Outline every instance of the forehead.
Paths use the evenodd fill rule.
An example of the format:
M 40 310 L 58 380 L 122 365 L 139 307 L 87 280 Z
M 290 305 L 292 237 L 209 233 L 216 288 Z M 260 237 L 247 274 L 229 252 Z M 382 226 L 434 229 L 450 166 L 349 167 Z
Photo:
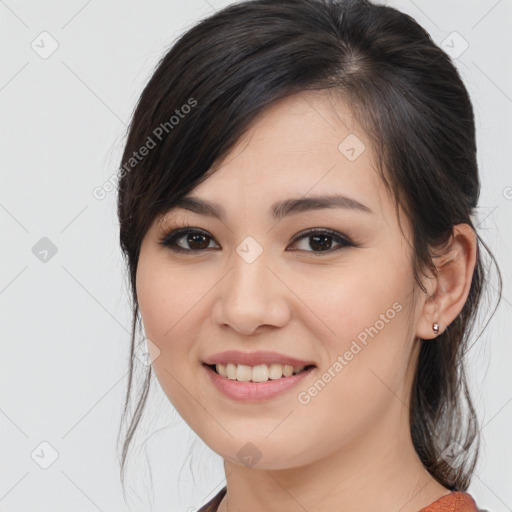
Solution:
M 345 103 L 323 91 L 309 91 L 299 93 L 279 101 L 263 111 L 231 150 L 212 167 L 210 176 L 195 188 L 192 195 L 225 204 L 229 214 L 229 204 L 242 202 L 246 205 L 267 207 L 286 197 L 295 197 L 313 195 L 342 194 L 371 207 L 374 211 L 382 213 L 385 191 L 377 169 L 369 138 L 355 119 Z

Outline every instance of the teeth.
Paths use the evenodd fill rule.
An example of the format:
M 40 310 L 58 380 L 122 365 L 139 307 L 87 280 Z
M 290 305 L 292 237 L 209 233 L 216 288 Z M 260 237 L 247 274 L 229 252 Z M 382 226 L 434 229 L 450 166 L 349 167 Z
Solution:
M 248 381 L 259 382 L 263 382 L 269 379 L 273 380 L 299 373 L 304 370 L 305 366 L 294 367 L 290 365 L 272 364 L 268 365 L 264 364 L 253 366 L 229 363 L 226 365 L 218 363 L 220 364 L 216 364 L 216 370 L 218 374 L 229 379 L 244 382 Z

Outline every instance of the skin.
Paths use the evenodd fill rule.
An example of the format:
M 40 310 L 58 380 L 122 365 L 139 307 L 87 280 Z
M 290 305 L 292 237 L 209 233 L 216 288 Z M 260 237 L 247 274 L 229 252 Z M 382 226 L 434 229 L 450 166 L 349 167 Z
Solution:
M 468 295 L 476 258 L 476 233 L 466 224 L 455 225 L 453 242 L 436 262 L 439 273 L 423 278 L 428 294 L 420 291 L 413 278 L 409 220 L 401 213 L 405 237 L 400 230 L 392 202 L 375 168 L 370 141 L 345 104 L 324 91 L 298 93 L 276 103 L 263 113 L 206 180 L 195 188 L 192 195 L 221 204 L 227 212 L 225 222 L 182 209 L 171 210 L 155 221 L 143 240 L 137 272 L 137 294 L 146 335 L 153 343 L 153 367 L 162 388 L 180 415 L 211 449 L 223 457 L 228 491 L 218 511 L 325 511 L 330 510 L 415 512 L 450 492 L 429 475 L 414 450 L 408 426 L 410 391 L 420 345 L 435 337 L 431 324 L 439 323 L 441 333 L 460 312 Z M 228 349 L 273 350 L 317 363 L 318 368 L 297 387 L 271 400 L 258 403 L 235 402 L 216 391 L 201 364 L 207 356 Z M 340 192 L 368 206 L 373 213 L 337 208 L 297 213 L 277 221 L 270 216 L 270 205 L 282 199 Z M 329 383 L 306 404 L 298 403 L 298 393 L 311 387 L 366 328 L 372 326 L 397 302 L 403 307 L 378 331 Z M 176 253 L 158 243 L 160 238 L 186 223 L 209 234 L 201 252 Z M 293 242 L 299 231 L 314 228 L 333 229 L 359 245 L 346 247 L 330 237 L 331 249 L 321 252 L 308 235 Z M 352 162 L 337 147 L 349 134 L 355 134 L 367 148 Z M 235 250 L 248 235 L 254 238 L 264 252 L 250 265 Z M 254 465 L 244 464 L 236 454 L 250 441 L 260 457 Z M 178 243 L 191 252 L 186 235 Z

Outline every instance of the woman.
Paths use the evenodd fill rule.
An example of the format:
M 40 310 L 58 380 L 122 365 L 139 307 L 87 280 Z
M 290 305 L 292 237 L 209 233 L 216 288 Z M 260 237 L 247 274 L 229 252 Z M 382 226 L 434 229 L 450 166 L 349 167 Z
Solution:
M 392 8 L 361 0 L 255 0 L 231 5 L 190 28 L 164 56 L 142 94 L 130 126 L 119 179 L 120 242 L 128 264 L 134 310 L 130 378 L 126 406 L 131 392 L 136 329 L 142 320 L 152 363 L 124 442 L 122 465 L 145 403 L 152 370 L 175 409 L 211 449 L 223 457 L 227 484 L 201 511 L 390 510 L 405 512 L 444 510 L 477 511 L 476 503 L 467 490 L 478 455 L 478 425 L 466 385 L 463 358 L 486 278 L 472 216 L 477 205 L 480 186 L 477 168 L 473 111 L 469 96 L 453 64 L 414 20 Z

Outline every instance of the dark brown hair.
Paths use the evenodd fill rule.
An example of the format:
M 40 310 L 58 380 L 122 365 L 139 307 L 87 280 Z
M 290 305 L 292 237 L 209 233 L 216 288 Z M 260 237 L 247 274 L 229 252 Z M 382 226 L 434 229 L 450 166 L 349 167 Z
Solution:
M 472 226 L 480 190 L 476 153 L 474 114 L 468 93 L 451 59 L 435 44 L 424 29 L 409 16 L 388 6 L 376 5 L 366 0 L 255 0 L 230 5 L 198 23 L 180 37 L 161 60 L 139 99 L 129 129 L 118 181 L 118 210 L 121 246 L 126 260 L 132 293 L 133 311 L 129 380 L 122 422 L 126 420 L 134 378 L 134 356 L 136 329 L 140 325 L 135 279 L 141 242 L 152 222 L 207 177 L 208 173 L 269 105 L 292 94 L 308 90 L 331 90 L 346 100 L 373 142 L 381 176 L 395 200 L 397 215 L 400 206 L 406 213 L 413 229 L 414 277 L 424 293 L 419 276 L 427 268 L 434 272 L 433 251 L 451 240 L 453 226 L 461 222 Z M 426 469 L 445 487 L 466 491 L 478 457 L 479 431 L 466 380 L 464 360 L 486 279 L 481 250 L 484 246 L 494 262 L 494 257 L 478 235 L 477 261 L 467 301 L 457 318 L 437 338 L 422 342 L 410 403 L 410 427 L 414 446 Z M 150 385 L 151 370 L 149 366 L 124 438 L 121 466 L 123 476 L 128 448 L 143 411 Z M 455 465 L 441 454 L 454 442 L 463 447 L 463 458 Z M 154 145 L 144 157 L 133 161 L 133 156 L 143 145 L 149 146 Z

